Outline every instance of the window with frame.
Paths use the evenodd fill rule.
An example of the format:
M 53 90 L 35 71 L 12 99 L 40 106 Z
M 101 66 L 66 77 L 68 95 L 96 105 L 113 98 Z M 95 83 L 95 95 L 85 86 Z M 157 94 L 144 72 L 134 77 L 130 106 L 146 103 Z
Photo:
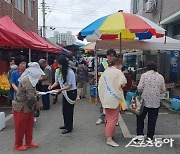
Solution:
M 15 8 L 17 8 L 20 12 L 24 13 L 24 0 L 15 0 Z
M 176 36 L 180 36 L 180 24 L 177 24 L 173 26 L 173 35 Z
M 29 18 L 34 19 L 34 0 L 28 0 L 28 14 Z
M 10 4 L 11 4 L 11 0 L 4 0 L 7 2 Z
M 133 3 L 133 13 L 136 14 L 138 12 L 139 8 L 139 0 L 134 0 Z

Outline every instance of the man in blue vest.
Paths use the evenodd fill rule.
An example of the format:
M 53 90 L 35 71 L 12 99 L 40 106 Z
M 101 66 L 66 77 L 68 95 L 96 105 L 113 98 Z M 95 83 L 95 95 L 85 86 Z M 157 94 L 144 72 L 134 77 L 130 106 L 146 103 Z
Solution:
M 108 68 L 109 62 L 110 64 L 112 60 L 116 57 L 117 57 L 116 51 L 113 49 L 109 49 L 106 54 L 107 58 L 107 60 L 103 61 L 100 65 L 98 69 L 98 76 L 102 76 L 100 75 Z M 100 111 L 100 116 L 96 123 L 96 125 L 97 125 L 101 124 L 105 122 L 105 115 L 103 112 L 102 104 L 99 111 Z

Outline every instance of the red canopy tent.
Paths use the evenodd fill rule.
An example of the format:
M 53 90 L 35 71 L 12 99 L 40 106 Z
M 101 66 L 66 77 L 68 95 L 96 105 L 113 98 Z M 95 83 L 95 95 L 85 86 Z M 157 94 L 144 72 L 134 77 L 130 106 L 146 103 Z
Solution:
M 47 45 L 47 48 L 43 49 L 42 50 L 54 53 L 59 53 L 60 54 L 62 50 L 62 47 L 58 46 L 56 46 L 52 44 L 37 34 L 31 31 L 29 31 L 25 33 L 29 34 L 28 35 L 37 41 L 43 44 Z
M 27 48 L 39 50 L 47 48 L 47 45 L 39 42 L 31 37 L 18 26 L 11 20 L 9 16 L 5 16 L 1 18 L 0 19 L 0 36 L 2 40 L 2 45 L 0 45 L 0 46 L 4 46 L 4 45 L 12 47 L 16 47 Z
M 0 47 L 11 47 L 15 48 L 22 47 L 22 45 L 16 40 L 15 39 L 14 37 L 13 39 L 13 34 L 11 33 L 3 27 L 0 25 Z

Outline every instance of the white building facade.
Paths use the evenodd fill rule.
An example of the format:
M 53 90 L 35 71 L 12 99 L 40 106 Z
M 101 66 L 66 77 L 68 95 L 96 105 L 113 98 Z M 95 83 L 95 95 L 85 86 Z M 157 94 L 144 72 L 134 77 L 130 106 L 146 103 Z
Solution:
M 76 39 L 74 35 L 73 36 L 71 31 L 67 31 L 66 33 L 60 33 L 57 31 L 55 31 L 54 34 L 54 39 L 55 43 L 58 43 L 66 46 L 67 45 L 71 45 L 75 43 L 76 41 Z

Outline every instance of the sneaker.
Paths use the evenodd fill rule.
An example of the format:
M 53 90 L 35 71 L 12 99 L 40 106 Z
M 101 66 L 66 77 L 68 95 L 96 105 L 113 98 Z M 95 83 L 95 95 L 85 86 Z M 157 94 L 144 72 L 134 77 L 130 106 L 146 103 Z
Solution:
M 100 119 L 98 119 L 98 122 L 97 120 L 96 125 L 100 125 L 100 124 L 104 123 L 104 120 Z
M 66 129 L 64 130 L 63 130 L 61 134 L 67 134 L 72 132 L 72 130 L 68 130 Z
M 119 122 L 118 123 L 117 121 L 116 126 L 119 126 Z
M 143 141 L 144 143 L 144 136 L 142 135 L 136 135 L 138 136 L 134 137 L 134 141 L 138 143 L 138 142 Z
M 37 118 L 35 116 L 34 118 L 34 123 L 38 122 L 37 121 Z
M 148 137 L 147 136 L 146 141 L 153 142 L 153 139 L 152 139 Z

